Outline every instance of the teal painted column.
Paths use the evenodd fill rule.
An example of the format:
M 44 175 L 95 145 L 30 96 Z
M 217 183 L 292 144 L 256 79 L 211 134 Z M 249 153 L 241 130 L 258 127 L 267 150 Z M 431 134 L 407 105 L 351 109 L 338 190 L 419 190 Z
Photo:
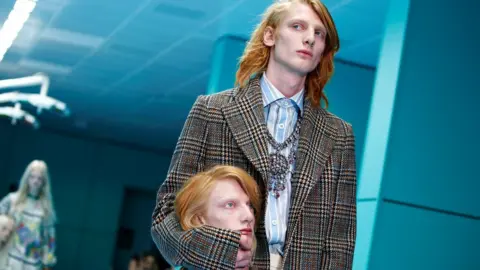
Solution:
M 479 137 L 480 123 L 478 80 L 479 64 L 478 49 L 480 45 L 476 33 L 480 24 L 478 13 L 479 4 L 465 0 L 453 1 L 440 0 L 435 2 L 419 1 L 391 0 L 391 6 L 387 19 L 387 25 L 379 62 L 365 144 L 358 196 L 358 233 L 354 269 L 422 270 L 427 269 L 480 269 L 478 255 L 480 235 L 480 176 L 478 172 L 480 147 Z
M 367 270 L 371 256 L 371 246 L 374 233 L 377 210 L 382 202 L 380 194 L 380 190 L 392 116 L 402 54 L 408 16 L 409 2 L 404 0 L 398 1 L 392 0 L 390 5 L 385 23 L 386 27 L 377 68 L 365 139 L 362 164 L 358 164 L 358 168 L 357 217 L 357 235 L 354 259 L 354 270 Z
M 211 73 L 207 90 L 207 94 L 212 94 L 234 87 L 236 71 L 238 67 L 238 62 L 243 53 L 247 40 L 240 37 L 230 35 L 226 35 L 219 38 L 215 43 L 214 48 L 214 52 L 212 60 Z

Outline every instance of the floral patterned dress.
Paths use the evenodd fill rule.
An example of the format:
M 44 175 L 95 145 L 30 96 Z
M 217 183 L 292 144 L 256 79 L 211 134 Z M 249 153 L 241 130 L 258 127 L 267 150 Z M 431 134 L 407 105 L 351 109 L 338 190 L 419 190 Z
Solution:
M 17 197 L 17 193 L 10 193 L 0 201 L 0 215 L 10 215 L 15 220 L 15 231 L 12 236 L 13 240 L 9 247 L 7 265 L 5 269 L 12 270 L 39 270 L 45 267 L 51 268 L 56 264 L 55 249 L 55 230 L 53 221 L 46 216 L 40 202 L 34 198 L 27 197 L 25 205 L 22 211 L 15 211 L 12 206 Z

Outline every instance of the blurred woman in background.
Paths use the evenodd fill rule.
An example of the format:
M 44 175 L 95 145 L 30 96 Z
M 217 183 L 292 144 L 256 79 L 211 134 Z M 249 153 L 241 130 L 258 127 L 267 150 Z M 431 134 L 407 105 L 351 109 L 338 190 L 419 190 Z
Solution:
M 34 160 L 27 167 L 20 181 L 19 187 L 16 192 L 11 192 L 0 201 L 0 215 L 7 217 L 13 221 L 13 230 L 7 244 L 2 247 L 0 252 L 7 255 L 4 265 L 0 265 L 0 269 L 17 270 L 36 270 L 52 268 L 56 264 L 55 247 L 55 226 L 56 216 L 51 193 L 50 179 L 47 165 L 44 161 L 38 160 Z

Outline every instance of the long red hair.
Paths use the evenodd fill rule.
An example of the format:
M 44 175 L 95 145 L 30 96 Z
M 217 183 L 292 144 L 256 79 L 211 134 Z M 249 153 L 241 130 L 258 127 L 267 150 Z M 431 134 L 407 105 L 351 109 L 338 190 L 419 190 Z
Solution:
M 264 14 L 262 20 L 255 29 L 250 40 L 247 45 L 241 58 L 240 57 L 239 68 L 236 74 L 236 85 L 242 87 L 246 86 L 252 76 L 258 75 L 266 71 L 270 55 L 271 48 L 267 46 L 263 43 L 263 39 L 264 33 L 267 27 L 277 28 L 284 18 L 292 3 L 302 3 L 307 4 L 315 11 L 326 28 L 327 32 L 324 51 L 320 62 L 316 68 L 307 75 L 306 82 L 307 96 L 315 108 L 323 102 L 328 109 L 328 99 L 323 89 L 333 74 L 334 68 L 334 56 L 340 47 L 340 43 L 336 27 L 330 14 L 326 7 L 318 0 L 288 0 L 286 1 L 276 2 L 269 7 Z

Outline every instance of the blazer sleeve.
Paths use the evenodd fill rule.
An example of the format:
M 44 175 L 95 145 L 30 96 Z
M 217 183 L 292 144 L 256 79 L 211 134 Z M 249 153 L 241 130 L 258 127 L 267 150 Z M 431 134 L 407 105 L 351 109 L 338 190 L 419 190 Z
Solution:
M 335 198 L 330 222 L 329 231 L 326 241 L 325 251 L 322 255 L 322 262 L 324 266 L 322 269 L 352 269 L 353 265 L 353 259 L 356 236 L 356 220 L 357 216 L 356 195 L 357 180 L 356 169 L 355 146 L 355 140 L 351 124 L 344 123 L 346 134 L 343 140 L 343 148 L 341 156 L 341 165 L 337 182 Z
M 162 255 L 171 264 L 177 266 L 184 266 L 190 269 L 234 269 L 240 241 L 240 233 L 233 231 L 206 226 L 186 231 L 182 230 L 174 209 L 174 202 L 176 194 L 188 178 L 204 169 L 204 163 L 207 144 L 209 114 L 207 106 L 208 96 L 199 96 L 195 102 L 187 118 L 174 152 L 166 179 L 159 189 L 156 204 L 152 218 L 153 222 L 151 232 L 153 239 Z

